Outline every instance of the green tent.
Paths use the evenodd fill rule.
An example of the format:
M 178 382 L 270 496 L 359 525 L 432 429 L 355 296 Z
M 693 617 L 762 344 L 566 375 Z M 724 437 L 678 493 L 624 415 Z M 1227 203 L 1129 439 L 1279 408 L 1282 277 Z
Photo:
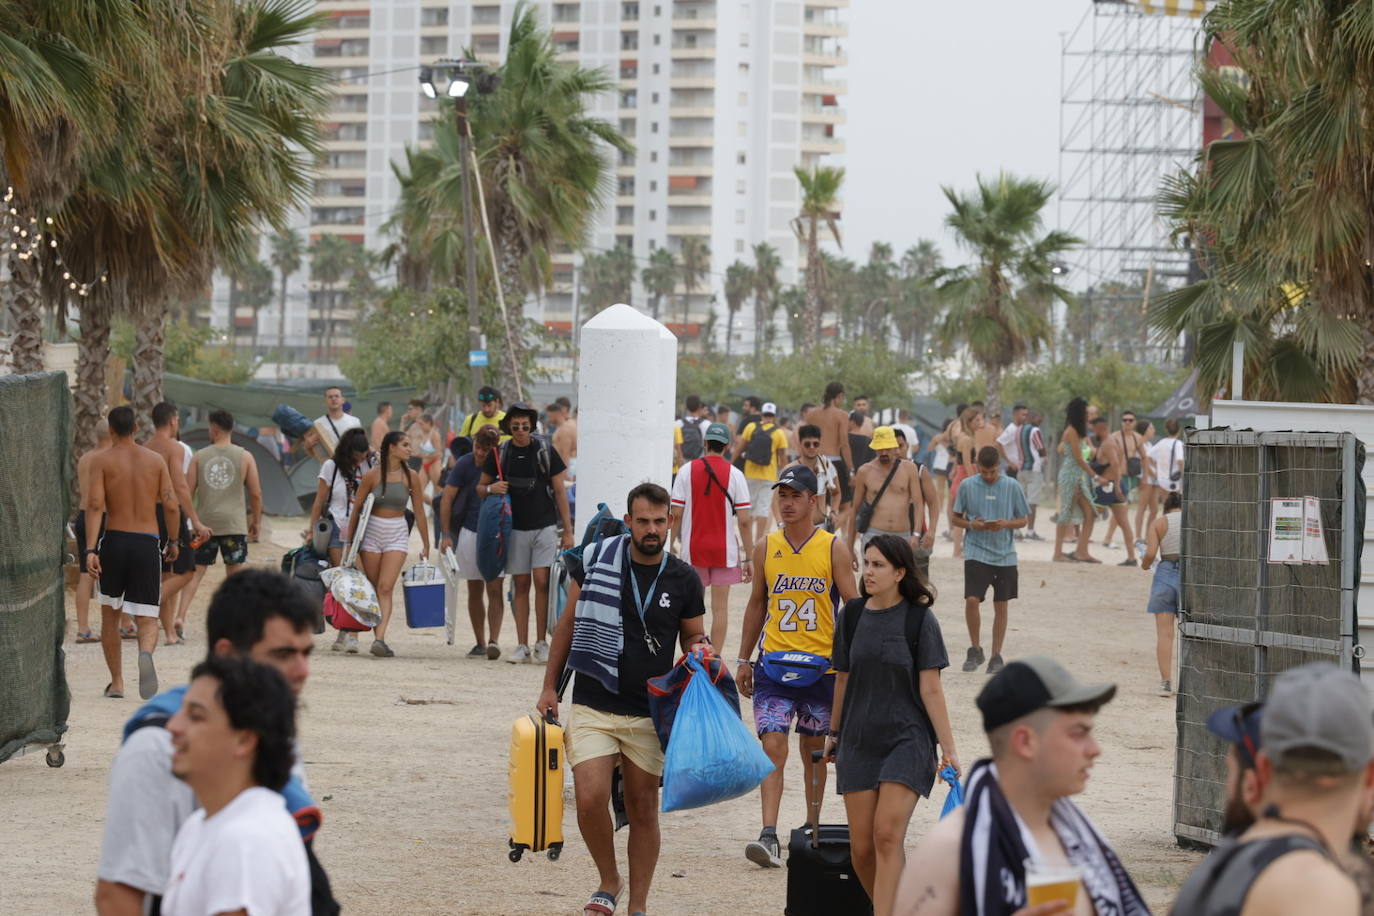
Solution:
M 272 414 L 278 404 L 287 404 L 313 420 L 324 412 L 322 397 L 325 388 L 333 384 L 325 379 L 309 388 L 292 385 L 253 383 L 242 385 L 224 385 L 168 373 L 164 378 L 164 397 L 184 412 L 198 410 L 203 414 L 213 409 L 224 409 L 232 414 L 237 424 L 250 427 L 273 426 Z M 367 424 L 376 414 L 377 404 L 382 401 L 392 401 L 398 414 L 403 411 L 407 400 L 421 395 L 415 388 L 395 386 L 374 388 L 364 396 L 347 384 L 341 384 L 345 397 L 351 406 L 351 413 Z

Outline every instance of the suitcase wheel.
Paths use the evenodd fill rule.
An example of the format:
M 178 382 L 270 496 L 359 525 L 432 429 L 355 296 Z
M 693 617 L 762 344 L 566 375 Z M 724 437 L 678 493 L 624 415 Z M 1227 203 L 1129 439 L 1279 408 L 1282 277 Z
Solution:
M 548 861 L 557 861 L 560 857 L 562 848 L 560 844 L 555 844 L 548 849 L 547 854 Z
M 522 859 L 523 852 L 523 848 L 514 848 L 509 853 L 509 859 L 513 862 L 518 862 Z

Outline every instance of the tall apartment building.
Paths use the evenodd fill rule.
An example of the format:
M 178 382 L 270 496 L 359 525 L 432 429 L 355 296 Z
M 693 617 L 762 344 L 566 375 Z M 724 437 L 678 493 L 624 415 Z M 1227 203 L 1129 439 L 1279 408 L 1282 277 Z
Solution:
M 690 305 L 688 335 L 696 334 L 712 306 L 724 317 L 723 275 L 736 258 L 752 262 L 752 245 L 765 240 L 780 250 L 783 282 L 796 280 L 805 258 L 789 224 L 798 213 L 799 191 L 793 171 L 845 151 L 836 129 L 846 117 L 838 102 L 846 87 L 831 74 L 847 64 L 839 41 L 848 34 L 840 15 L 850 0 L 537 0 L 534 4 L 564 60 L 603 70 L 618 80 L 618 90 L 593 101 L 592 113 L 620 125 L 637 149 L 615 162 L 616 189 L 587 240 L 591 250 L 628 246 L 643 267 L 657 246 L 679 252 L 684 238 L 699 237 L 710 243 L 710 278 Z M 430 143 L 438 106 L 419 93 L 417 66 L 471 50 L 479 60 L 500 63 L 516 3 L 510 0 L 317 0 L 316 9 L 331 20 L 299 56 L 334 72 L 339 89 L 325 129 L 326 148 L 311 205 L 297 225 L 307 240 L 332 232 L 379 250 L 391 241 L 381 229 L 400 194 L 390 163 L 404 161 L 404 147 Z M 292 278 L 288 288 L 286 345 L 295 361 L 309 360 L 325 317 L 318 288 L 306 269 Z M 575 252 L 556 253 L 553 284 L 526 312 L 562 334 L 572 328 Z M 336 347 L 346 352 L 351 346 L 351 313 L 334 314 Z M 261 312 L 260 342 L 276 343 L 276 302 Z M 221 283 L 214 300 L 214 324 L 229 324 L 227 284 Z M 242 340 L 252 333 L 243 309 L 234 322 Z M 663 317 L 680 322 L 680 303 L 674 303 Z M 751 335 L 752 322 L 742 320 L 744 341 Z

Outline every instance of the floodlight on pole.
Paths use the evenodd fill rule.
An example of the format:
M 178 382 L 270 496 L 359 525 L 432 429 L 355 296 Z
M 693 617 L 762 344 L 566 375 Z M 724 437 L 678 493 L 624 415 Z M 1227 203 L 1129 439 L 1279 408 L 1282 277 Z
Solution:
M 465 95 L 470 85 L 467 79 L 461 76 L 455 76 L 451 81 L 448 87 L 447 93 L 450 98 L 463 98 Z
M 432 99 L 437 99 L 437 91 L 433 79 L 433 70 L 429 67 L 421 67 L 420 72 L 420 82 L 422 91 L 427 98 Z

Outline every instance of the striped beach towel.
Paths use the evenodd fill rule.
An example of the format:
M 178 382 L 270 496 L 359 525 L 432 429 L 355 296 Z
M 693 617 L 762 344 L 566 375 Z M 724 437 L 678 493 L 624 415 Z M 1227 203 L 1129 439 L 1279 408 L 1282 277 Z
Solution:
M 619 694 L 618 662 L 623 649 L 624 637 L 621 606 L 628 551 L 628 534 L 604 539 L 585 564 L 585 573 L 574 615 L 574 625 L 568 664 L 570 669 L 595 678 L 610 692 Z

